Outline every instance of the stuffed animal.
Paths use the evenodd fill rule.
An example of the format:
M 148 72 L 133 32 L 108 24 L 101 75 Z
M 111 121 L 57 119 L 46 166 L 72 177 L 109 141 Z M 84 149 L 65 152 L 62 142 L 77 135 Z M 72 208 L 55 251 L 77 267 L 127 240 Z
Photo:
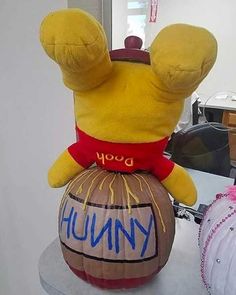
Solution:
M 76 128 L 79 140 L 62 153 L 50 169 L 48 176 L 49 184 L 53 187 L 59 187 L 63 186 L 79 173 L 95 163 L 102 168 L 111 171 L 130 173 L 140 170 L 149 172 L 156 176 L 175 199 L 187 205 L 193 205 L 196 200 L 196 190 L 192 180 L 186 171 L 163 156 L 166 145 L 180 117 L 185 99 L 195 90 L 211 69 L 215 61 L 217 53 L 217 44 L 213 35 L 203 28 L 182 24 L 171 25 L 165 28 L 157 35 L 150 48 L 150 64 L 126 61 L 111 61 L 103 28 L 92 16 L 78 9 L 69 9 L 51 13 L 42 21 L 40 36 L 42 45 L 47 53 L 61 68 L 65 85 L 74 92 Z

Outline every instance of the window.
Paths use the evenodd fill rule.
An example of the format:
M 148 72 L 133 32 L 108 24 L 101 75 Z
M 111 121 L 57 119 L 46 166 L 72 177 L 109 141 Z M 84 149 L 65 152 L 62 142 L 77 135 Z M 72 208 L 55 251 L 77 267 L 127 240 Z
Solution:
M 120 0 L 118 1 L 113 1 L 112 6 L 112 38 L 113 39 L 112 46 L 113 49 L 120 48 L 124 47 L 124 40 L 127 36 L 131 35 L 135 35 L 139 37 L 143 40 L 143 47 L 146 48 L 145 43 L 145 34 L 147 19 L 147 15 L 149 0 Z

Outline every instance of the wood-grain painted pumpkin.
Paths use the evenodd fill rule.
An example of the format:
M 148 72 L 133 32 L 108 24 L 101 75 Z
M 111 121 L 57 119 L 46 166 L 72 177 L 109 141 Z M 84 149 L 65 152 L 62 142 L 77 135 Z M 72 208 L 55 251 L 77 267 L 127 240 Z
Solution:
M 125 174 L 108 172 L 99 168 L 92 168 L 82 172 L 68 185 L 61 203 L 59 215 L 59 233 L 62 251 L 65 261 L 76 275 L 89 282 L 102 288 L 127 288 L 136 287 L 145 283 L 161 270 L 168 260 L 174 238 L 175 228 L 175 223 L 172 205 L 167 192 L 154 176 L 145 173 Z
M 199 236 L 199 243 L 201 255 L 201 273 L 202 279 L 209 293 L 213 295 L 236 295 L 236 285 L 235 281 L 236 275 L 236 203 L 236 186 L 230 188 L 228 192 L 224 194 L 218 194 L 215 200 L 209 207 L 204 217 L 200 227 Z

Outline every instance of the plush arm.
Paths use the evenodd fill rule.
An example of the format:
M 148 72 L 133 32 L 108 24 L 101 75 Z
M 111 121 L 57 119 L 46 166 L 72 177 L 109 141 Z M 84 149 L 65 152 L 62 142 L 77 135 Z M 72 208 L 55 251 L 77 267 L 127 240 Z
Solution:
M 205 29 L 198 27 L 182 24 L 176 24 L 164 28 L 156 37 L 151 46 L 151 63 L 153 71 L 156 74 L 158 87 L 171 99 L 187 97 L 193 93 L 193 92 L 210 71 L 216 59 L 217 51 L 217 43 L 213 35 Z
M 49 170 L 48 175 L 48 182 L 51 187 L 61 187 L 68 183 L 72 179 L 79 173 L 86 168 L 90 167 L 95 161 L 91 158 L 89 154 L 83 147 L 80 142 L 76 142 L 66 149 L 57 159 L 53 164 Z
M 184 168 L 176 164 L 170 160 L 163 156 L 160 156 L 157 161 L 154 165 L 151 172 L 160 180 L 163 185 L 169 192 L 175 200 L 189 206 L 191 206 L 196 202 L 197 198 L 197 193 L 196 188 L 190 176 Z
M 88 90 L 97 86 L 104 82 L 107 78 L 111 70 L 111 63 L 107 46 L 106 36 L 101 26 L 93 17 L 78 9 L 69 9 L 65 10 L 62 10 L 51 13 L 43 20 L 40 30 L 40 37 L 41 43 L 48 56 L 54 60 L 61 68 L 65 85 L 74 91 L 83 91 Z
M 83 170 L 84 170 L 84 167 L 77 163 L 71 156 L 68 151 L 69 150 L 65 150 L 58 158 L 51 167 L 48 172 L 48 182 L 51 187 L 56 188 L 64 186 L 66 184 L 74 177 Z
M 173 169 L 169 176 L 168 176 L 163 180 L 162 181 L 163 186 L 165 187 L 176 201 L 184 204 L 188 206 L 191 206 L 195 204 L 197 199 L 197 191 L 193 181 L 188 172 L 182 167 L 176 164 L 175 164 Z

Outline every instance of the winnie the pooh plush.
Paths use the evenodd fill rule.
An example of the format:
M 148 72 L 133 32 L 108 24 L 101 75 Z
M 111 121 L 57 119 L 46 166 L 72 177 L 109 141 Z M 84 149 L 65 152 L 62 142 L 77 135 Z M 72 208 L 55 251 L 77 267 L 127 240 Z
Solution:
M 100 24 L 90 15 L 78 9 L 68 9 L 50 13 L 42 22 L 40 34 L 41 43 L 47 53 L 61 68 L 65 85 L 73 91 L 75 104 L 75 115 L 78 140 L 62 153 L 50 169 L 48 176 L 49 184 L 53 187 L 59 187 L 63 186 L 84 169 L 95 163 L 106 170 L 130 173 L 140 170 L 149 172 L 156 176 L 175 199 L 179 202 L 192 206 L 196 200 L 196 190 L 192 180 L 185 170 L 163 156 L 163 152 L 170 137 L 180 117 L 184 103 L 184 99 L 191 95 L 208 73 L 214 64 L 217 53 L 217 44 L 213 35 L 203 28 L 182 24 L 171 25 L 165 28 L 157 35 L 150 48 L 150 64 L 126 61 L 111 61 L 104 31 Z

